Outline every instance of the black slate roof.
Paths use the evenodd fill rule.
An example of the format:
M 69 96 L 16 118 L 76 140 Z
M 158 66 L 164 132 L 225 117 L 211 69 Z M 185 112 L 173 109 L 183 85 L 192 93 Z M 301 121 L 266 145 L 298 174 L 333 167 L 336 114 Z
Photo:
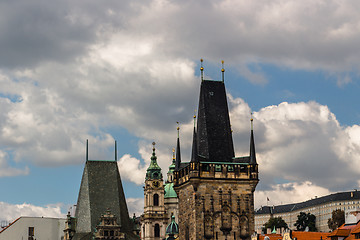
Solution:
M 234 155 L 234 151 L 233 142 L 230 124 L 229 114 L 225 89 L 224 82 L 220 81 L 203 80 L 201 83 L 200 92 L 197 125 L 197 142 L 198 146 L 197 151 L 199 156 L 204 156 L 208 162 L 231 162 Z
M 297 210 L 315 206 L 324 204 L 332 202 L 343 201 L 360 200 L 360 191 L 350 191 L 348 192 L 344 192 L 336 193 L 329 195 L 309 200 L 304 202 L 291 204 L 282 205 L 274 206 L 264 206 L 255 212 L 255 214 L 272 214 L 289 212 Z
M 75 239 L 87 239 L 88 233 L 94 232 L 95 228 L 99 223 L 101 215 L 105 213 L 108 208 L 115 216 L 116 214 L 118 224 L 121 225 L 121 231 L 125 233 L 129 237 L 126 239 L 139 239 L 133 237 L 133 226 L 130 220 L 124 194 L 121 179 L 116 161 L 98 161 L 90 160 L 86 162 L 82 178 L 75 216 L 77 220 Z

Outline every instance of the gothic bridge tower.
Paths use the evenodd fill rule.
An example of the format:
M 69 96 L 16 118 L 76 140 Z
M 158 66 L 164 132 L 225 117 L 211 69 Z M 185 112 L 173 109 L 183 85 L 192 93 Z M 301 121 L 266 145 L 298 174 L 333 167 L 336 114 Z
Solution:
M 198 111 L 197 126 L 194 130 L 191 162 L 181 162 L 180 147 L 180 139 L 177 140 L 177 147 L 174 176 L 174 188 L 179 199 L 179 239 L 187 240 L 212 239 L 244 239 L 249 240 L 254 230 L 254 193 L 258 180 L 258 166 L 256 160 L 253 130 L 251 126 L 250 139 L 250 156 L 235 157 L 224 80 L 224 68 L 222 68 L 222 81 L 203 80 L 203 69 L 201 65 L 201 82 Z

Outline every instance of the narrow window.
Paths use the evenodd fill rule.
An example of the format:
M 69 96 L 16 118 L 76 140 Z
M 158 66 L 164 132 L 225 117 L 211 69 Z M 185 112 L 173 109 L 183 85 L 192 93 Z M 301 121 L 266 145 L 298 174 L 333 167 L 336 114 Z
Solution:
M 159 195 L 158 194 L 154 194 L 153 197 L 153 205 L 155 206 L 159 206 Z
M 189 240 L 190 239 L 189 234 L 189 226 L 186 226 L 185 233 L 185 240 Z
M 34 227 L 29 227 L 28 229 L 28 233 L 29 239 L 33 239 L 29 237 L 33 237 L 34 235 Z
M 154 231 L 154 237 L 160 237 L 160 228 L 159 224 L 155 224 Z

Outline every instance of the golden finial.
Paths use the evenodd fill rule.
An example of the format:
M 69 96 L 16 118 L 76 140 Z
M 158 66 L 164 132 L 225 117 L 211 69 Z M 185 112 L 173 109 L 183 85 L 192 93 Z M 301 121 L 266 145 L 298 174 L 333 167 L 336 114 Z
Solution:
M 221 61 L 222 65 L 222 70 L 221 68 L 222 76 L 222 82 L 224 82 L 224 71 L 225 73 L 224 64 L 224 60 Z
M 154 142 L 152 142 L 153 148 L 153 152 L 155 149 L 155 147 L 156 143 Z
M 251 130 L 253 130 L 253 113 L 251 111 L 251 120 L 250 118 L 251 124 Z
M 194 127 L 195 129 L 196 121 L 196 108 L 194 111 L 194 117 L 193 115 L 194 121 Z
M 201 65 L 200 69 L 201 71 L 201 79 L 203 82 L 203 69 L 204 71 L 203 64 L 203 59 L 202 58 L 200 59 Z
M 178 137 L 179 139 L 179 133 L 180 127 L 179 126 L 179 122 L 177 120 L 177 127 Z
M 172 148 L 173 160 L 175 160 L 175 148 Z

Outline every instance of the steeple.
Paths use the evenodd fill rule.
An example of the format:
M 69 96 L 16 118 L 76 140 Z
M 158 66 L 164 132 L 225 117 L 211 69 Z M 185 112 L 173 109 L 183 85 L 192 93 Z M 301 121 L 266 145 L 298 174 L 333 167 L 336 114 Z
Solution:
M 157 158 L 155 152 L 155 142 L 152 143 L 153 147 L 153 152 L 151 157 L 151 161 L 149 166 L 147 170 L 146 177 L 146 179 L 162 179 L 162 176 L 161 169 L 157 163 Z
M 181 158 L 180 147 L 179 132 L 180 128 L 179 126 L 179 122 L 177 122 L 178 126 L 177 129 L 178 135 L 177 139 L 176 154 L 175 166 L 175 170 L 178 170 L 180 168 Z
M 250 147 L 250 165 L 255 165 L 257 164 L 256 160 L 255 145 L 254 141 L 253 126 L 253 118 L 251 118 L 251 130 Z
M 195 125 L 196 123 L 196 116 L 194 113 L 194 123 L 193 138 L 192 149 L 191 162 L 197 162 L 198 160 L 197 143 L 197 137 Z
M 228 109 L 227 100 L 224 82 L 220 81 L 206 80 L 201 81 L 197 127 L 197 133 L 198 155 L 206 161 L 215 162 L 231 162 L 234 155 L 234 150 Z

